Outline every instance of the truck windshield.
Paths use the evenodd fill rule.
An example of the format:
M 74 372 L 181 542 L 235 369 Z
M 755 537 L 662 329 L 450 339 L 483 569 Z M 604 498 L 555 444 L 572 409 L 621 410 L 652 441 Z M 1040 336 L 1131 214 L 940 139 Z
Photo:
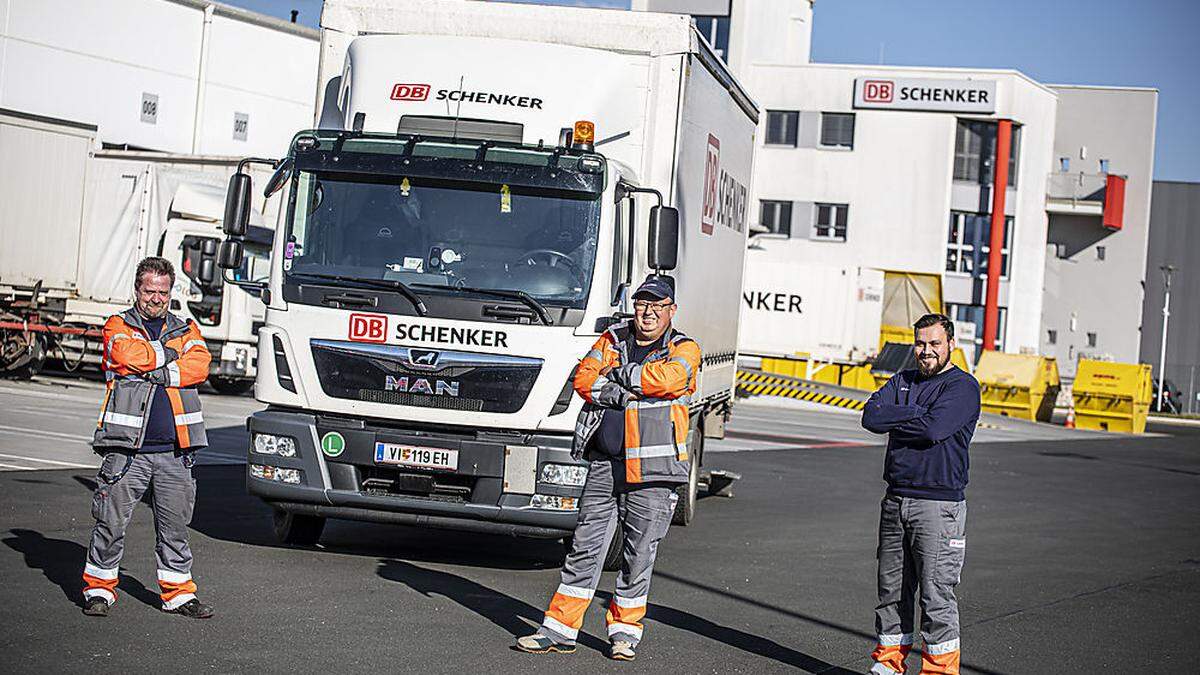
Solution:
M 469 292 L 469 288 L 521 291 L 543 303 L 582 309 L 588 293 L 595 257 L 600 209 L 599 194 L 538 187 L 459 181 L 442 178 L 315 171 L 301 171 L 298 176 L 294 212 L 283 264 L 286 275 L 329 274 L 361 278 L 397 280 L 427 292 Z

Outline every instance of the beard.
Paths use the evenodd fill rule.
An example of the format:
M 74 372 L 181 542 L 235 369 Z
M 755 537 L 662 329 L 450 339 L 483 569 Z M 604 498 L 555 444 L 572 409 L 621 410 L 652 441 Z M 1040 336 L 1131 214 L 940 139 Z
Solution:
M 919 374 L 924 377 L 929 377 L 942 371 L 950 361 L 950 353 L 943 355 L 938 353 L 936 361 L 931 361 L 918 359 L 917 365 Z

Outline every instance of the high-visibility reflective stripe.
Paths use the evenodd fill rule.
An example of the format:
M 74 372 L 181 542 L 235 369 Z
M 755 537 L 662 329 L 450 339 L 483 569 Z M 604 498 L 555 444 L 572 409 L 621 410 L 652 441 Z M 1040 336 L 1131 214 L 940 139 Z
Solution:
M 119 574 L 119 568 L 105 569 L 107 568 L 101 568 L 90 563 L 86 563 L 85 566 L 84 574 L 102 580 L 113 580 L 118 578 Z
M 600 350 L 596 349 L 591 349 L 585 357 L 585 359 L 589 358 L 594 359 L 603 363 L 603 354 Z
M 888 634 L 888 635 L 878 635 L 878 644 L 882 646 L 888 646 L 909 645 L 913 644 L 914 637 L 913 634 Z
M 190 573 L 182 573 L 169 570 L 158 569 L 157 572 L 158 580 L 161 582 L 165 582 L 175 584 L 181 584 L 192 580 L 192 577 Z
M 184 344 L 183 353 L 190 351 L 193 347 L 204 347 L 205 345 L 202 340 L 191 340 Z
M 684 366 L 687 374 L 687 378 L 690 382 L 693 374 L 693 369 L 691 363 L 686 359 L 682 357 L 674 357 L 669 360 L 669 362 L 675 362 L 679 363 Z
M 98 597 L 102 598 L 111 605 L 116 602 L 116 595 L 109 590 L 102 588 L 88 588 L 83 591 L 83 596 L 85 599 L 89 599 L 93 597 Z
M 643 633 L 642 627 L 623 623 L 610 623 L 607 628 L 608 637 L 611 637 L 619 633 L 630 635 L 640 640 Z
M 565 596 L 589 600 L 594 596 L 594 590 L 582 587 L 572 586 L 561 583 L 556 592 Z
M 166 365 L 168 376 L 168 386 L 175 387 L 180 387 L 180 371 L 177 362 L 172 362 Z
M 618 607 L 629 609 L 637 608 L 646 606 L 647 602 L 648 596 L 644 595 L 636 598 L 627 598 L 619 596 L 614 596 L 613 601 Z
M 547 628 L 562 636 L 573 640 L 577 638 L 578 634 L 578 629 L 572 628 L 548 616 L 545 616 L 542 625 Z
M 654 445 L 635 448 L 626 448 L 626 459 L 645 459 L 657 457 L 674 457 L 677 453 L 677 449 L 672 445 Z
M 870 674 L 873 675 L 902 675 L 899 671 L 894 670 L 882 663 L 877 662 L 872 667 Z
M 161 367 L 165 364 L 166 360 L 165 350 L 159 341 L 155 340 L 156 341 L 150 341 L 149 343 L 155 353 L 155 358 L 154 369 Z
M 195 593 L 183 593 L 163 602 L 163 608 L 166 610 L 173 610 L 196 598 Z
M 637 364 L 630 370 L 629 379 L 629 385 L 635 393 L 642 394 L 642 373 L 643 367 L 641 364 Z
M 105 422 L 122 426 L 135 427 L 141 427 L 145 418 L 138 416 L 130 415 L 112 412 L 105 412 L 104 417 Z
M 203 421 L 202 412 L 194 412 L 190 413 L 180 414 L 174 416 L 175 425 L 187 425 L 199 423 Z
M 669 407 L 678 403 L 678 399 L 646 399 L 642 400 L 631 401 L 630 406 L 642 410 L 664 407 Z
M 106 347 L 109 351 L 112 349 L 114 344 L 119 340 L 124 339 L 130 339 L 129 335 L 120 333 L 116 333 L 109 339 Z
M 925 653 L 935 655 L 941 655 L 960 650 L 960 641 L 958 638 L 944 642 L 935 644 L 925 644 L 924 649 Z

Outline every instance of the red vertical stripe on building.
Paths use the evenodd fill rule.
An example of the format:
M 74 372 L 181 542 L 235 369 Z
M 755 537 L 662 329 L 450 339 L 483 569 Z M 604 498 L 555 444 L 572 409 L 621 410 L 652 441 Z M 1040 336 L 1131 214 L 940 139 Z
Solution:
M 998 300 L 1002 261 L 1002 251 L 1005 232 L 1005 207 L 1011 140 L 1011 120 L 1003 119 L 998 121 L 996 144 L 994 179 L 992 198 L 991 225 L 988 260 L 983 342 L 983 349 L 994 350 L 998 331 Z
M 1102 223 L 1105 228 L 1112 230 L 1121 230 L 1123 226 L 1123 219 L 1125 200 L 1126 177 L 1109 174 L 1106 178 L 1106 183 L 1103 208 Z

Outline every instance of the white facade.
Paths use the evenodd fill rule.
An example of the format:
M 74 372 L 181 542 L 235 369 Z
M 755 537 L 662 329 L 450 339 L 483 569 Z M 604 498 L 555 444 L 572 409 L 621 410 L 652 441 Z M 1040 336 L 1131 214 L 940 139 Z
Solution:
M 97 125 L 99 143 L 168 152 L 216 155 L 280 155 L 295 132 L 311 125 L 318 56 L 318 33 L 314 30 L 224 5 L 191 0 L 0 0 L 0 108 Z

